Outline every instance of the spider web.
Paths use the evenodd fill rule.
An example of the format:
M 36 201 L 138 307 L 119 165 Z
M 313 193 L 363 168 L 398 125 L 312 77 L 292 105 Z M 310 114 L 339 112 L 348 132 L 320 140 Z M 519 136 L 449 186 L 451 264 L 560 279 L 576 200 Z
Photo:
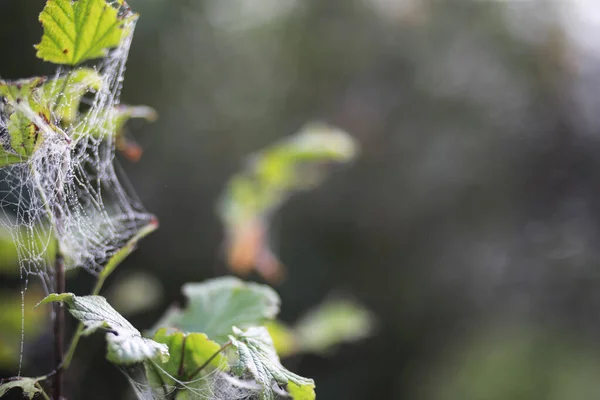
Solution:
M 54 266 L 57 248 L 64 256 L 66 269 L 82 268 L 97 276 L 109 258 L 143 227 L 154 222 L 154 217 L 146 211 L 125 179 L 115 168 L 116 115 L 126 63 L 134 29 L 135 20 L 120 44 L 94 67 L 102 82 L 97 89 L 89 92 L 82 100 L 81 114 L 85 116 L 67 125 L 61 124 L 57 109 L 65 95 L 64 88 L 55 87 L 61 94 L 56 104 L 49 106 L 52 110 L 49 121 L 35 112 L 29 101 L 23 101 L 13 104 L 0 100 L 0 144 L 7 150 L 9 113 L 16 113 L 33 123 L 41 136 L 32 155 L 23 162 L 0 169 L 0 224 L 9 231 L 17 249 L 23 286 L 22 296 L 23 304 L 30 276 L 39 276 L 46 293 L 55 291 Z M 28 100 L 42 104 L 48 101 L 38 90 L 37 97 Z M 58 72 L 55 78 L 69 78 L 72 72 L 64 70 Z M 60 80 L 54 79 L 54 85 L 59 85 Z

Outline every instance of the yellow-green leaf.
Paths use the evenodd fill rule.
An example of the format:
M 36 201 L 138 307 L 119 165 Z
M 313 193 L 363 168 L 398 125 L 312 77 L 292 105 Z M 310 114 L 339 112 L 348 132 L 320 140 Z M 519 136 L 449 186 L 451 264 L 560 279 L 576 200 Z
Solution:
M 110 4 L 105 0 L 48 0 L 45 7 L 39 17 L 44 29 L 41 42 L 35 46 L 37 50 L 37 58 L 57 64 L 64 64 L 74 66 L 84 61 L 106 56 L 109 50 L 118 46 L 124 37 L 129 34 L 137 16 L 126 10 L 121 16 L 118 9 Z
M 169 331 L 165 328 L 158 330 L 153 338 L 154 341 L 168 346 L 171 357 L 166 363 L 159 364 L 163 371 L 159 372 L 160 378 L 160 382 L 170 388 L 175 387 L 178 381 L 188 381 L 197 377 L 200 372 L 209 372 L 215 369 L 227 368 L 227 358 L 221 352 L 221 346 L 208 338 L 204 333 L 191 333 L 187 334 L 180 331 Z
M 0 79 L 0 97 L 6 98 L 9 103 L 16 104 L 31 98 L 35 89 L 47 80 L 45 77 L 33 77 L 35 78 L 24 79 L 13 81 L 5 81 Z
M 291 396 L 293 400 L 313 400 L 317 397 L 314 390 L 314 386 L 306 385 L 298 385 L 295 383 L 290 381 L 287 386 L 287 390 Z

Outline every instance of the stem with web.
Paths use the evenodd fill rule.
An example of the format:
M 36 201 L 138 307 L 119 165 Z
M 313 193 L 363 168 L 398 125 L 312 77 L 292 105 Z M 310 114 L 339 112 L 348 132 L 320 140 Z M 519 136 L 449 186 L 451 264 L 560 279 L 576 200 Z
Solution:
M 64 315 L 64 305 L 60 302 L 54 304 L 54 325 L 53 329 L 54 343 L 54 362 L 56 369 L 56 373 L 53 380 L 53 396 L 54 400 L 62 400 L 64 377 L 63 371 L 64 339 L 65 334 Z M 55 279 L 56 283 L 55 292 L 59 294 L 65 292 L 66 287 L 64 254 L 63 254 L 58 237 L 62 228 L 62 217 L 60 207 L 63 201 L 62 187 L 59 187 L 56 194 L 57 198 L 55 207 L 53 211 L 55 233 L 57 242 L 55 260 Z M 54 113 L 59 106 L 70 79 L 74 68 L 70 66 L 68 72 L 60 92 L 61 94 L 54 106 L 51 113 Z
M 79 341 L 82 333 L 84 329 L 84 324 L 80 322 L 77 327 L 76 331 L 74 334 L 66 354 L 62 363 L 62 368 L 67 369 L 71 362 Z M 106 278 L 105 276 L 100 276 L 96 283 L 91 295 L 98 295 L 103 285 Z
M 64 340 L 64 307 L 62 303 L 56 303 L 54 306 L 54 361 L 57 369 L 53 384 L 53 392 L 55 400 L 61 400 L 62 396 L 63 382 L 63 366 Z M 65 271 L 64 256 L 58 245 L 55 261 L 56 289 L 56 293 L 65 293 Z

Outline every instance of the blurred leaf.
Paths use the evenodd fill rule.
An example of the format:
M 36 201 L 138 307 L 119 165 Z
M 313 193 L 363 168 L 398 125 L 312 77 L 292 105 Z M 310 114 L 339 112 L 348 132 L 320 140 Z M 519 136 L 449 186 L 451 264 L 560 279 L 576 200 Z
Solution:
M 0 329 L 0 367 L 5 368 L 12 368 L 18 365 L 20 357 L 20 347 L 22 328 L 25 329 L 27 340 L 34 340 L 42 334 L 46 328 L 45 321 L 47 317 L 46 309 L 38 309 L 34 310 L 30 307 L 23 308 L 22 298 L 20 292 L 9 292 L 5 290 L 0 292 L 0 320 L 2 323 L 2 329 Z M 25 296 L 25 304 L 38 301 L 44 296 L 42 291 L 38 286 L 33 286 L 28 289 Z
M 19 274 L 19 259 L 16 247 L 14 243 L 13 238 L 8 230 L 0 227 L 0 272 L 3 274 L 9 273 L 11 275 L 15 275 Z
M 221 344 L 226 342 L 233 326 L 244 327 L 242 328 L 261 325 L 266 321 L 274 318 L 279 311 L 280 300 L 276 292 L 268 286 L 254 283 L 246 283 L 234 277 L 222 277 L 199 283 L 188 283 L 184 285 L 182 290 L 189 301 L 185 309 L 170 308 L 155 325 L 155 329 L 166 327 L 179 329 L 185 332 L 203 332 L 210 338 Z
M 35 395 L 42 391 L 35 385 L 41 378 L 34 378 L 20 377 L 1 384 L 0 387 L 0 397 L 4 396 L 9 391 L 14 388 L 21 388 L 23 392 L 23 396 L 29 399 L 33 399 Z
M 435 374 L 433 380 L 422 388 L 430 392 L 425 396 L 419 394 L 419 398 L 454 400 L 478 400 L 484 398 L 488 400 L 552 400 L 595 399 L 600 397 L 600 383 L 597 378 L 600 371 L 600 359 L 594 343 L 584 343 L 576 337 L 569 337 L 558 335 L 547 327 L 533 329 L 520 327 L 516 329 L 504 326 L 495 326 L 475 337 L 470 337 L 464 346 L 455 347 L 453 353 L 443 361 L 443 366 Z
M 150 310 L 158 304 L 163 296 L 163 288 L 161 282 L 154 276 L 142 271 L 131 272 L 119 277 L 106 291 L 105 296 L 109 302 L 119 312 L 124 315 L 131 315 L 136 314 Z
M 262 386 L 262 390 L 260 398 L 263 400 L 274 400 L 276 396 L 272 389 L 273 382 L 286 386 L 290 384 L 295 384 L 292 389 L 293 393 L 293 398 L 311 400 L 315 398 L 314 389 L 315 385 L 313 380 L 299 376 L 289 371 L 282 366 L 276 352 L 271 338 L 266 328 L 262 327 L 252 327 L 245 331 L 239 329 L 234 327 L 234 335 L 230 336 L 231 343 L 237 349 L 239 358 L 238 365 L 233 369 L 241 376 L 247 372 Z
M 295 332 L 281 321 L 273 320 L 275 321 L 268 321 L 265 325 L 273 341 L 274 346 L 278 355 L 285 358 L 285 357 L 290 356 L 299 352 L 298 341 Z
M 331 300 L 322 304 L 315 309 L 309 312 L 297 322 L 294 331 L 296 335 L 300 351 L 307 352 L 322 353 L 341 343 L 356 341 L 367 337 L 373 332 L 374 318 L 367 309 L 356 303 L 346 300 Z
M 17 249 L 10 231 L 5 228 L 0 226 L 0 274 L 14 276 L 20 274 L 19 259 Z M 31 245 L 39 249 L 45 249 L 45 255 L 47 259 L 54 259 L 56 248 L 56 241 L 52 240 L 48 241 L 47 237 L 48 233 L 43 227 L 37 226 L 33 229 L 35 233 L 34 241 Z M 18 237 L 28 237 L 30 233 L 24 231 L 28 228 L 22 226 L 12 231 Z M 67 273 L 70 274 L 75 273 L 74 269 L 69 269 Z
M 313 188 L 325 179 L 328 164 L 350 162 L 357 154 L 357 144 L 347 133 L 324 124 L 309 124 L 298 133 L 268 147 L 250 158 L 248 167 L 231 178 L 219 203 L 218 212 L 226 228 L 228 263 L 235 273 L 246 274 L 255 268 L 268 281 L 279 281 L 283 273 L 281 264 L 268 245 L 267 235 L 269 218 L 284 201 L 294 192 Z
M 170 358 L 167 346 L 141 336 L 140 332 L 108 304 L 105 298 L 100 296 L 76 296 L 71 293 L 58 294 L 54 293 L 48 296 L 37 305 L 59 301 L 65 304 L 73 316 L 85 325 L 84 335 L 89 335 L 99 329 L 107 330 L 107 359 L 116 364 L 128 365 L 155 358 L 165 362 Z
M 286 357 L 301 353 L 313 353 L 324 354 L 331 350 L 341 343 L 356 341 L 367 337 L 373 332 L 375 320 L 371 313 L 359 304 L 346 300 L 329 300 L 310 311 L 299 320 L 294 327 L 290 327 L 279 321 L 269 321 L 264 325 L 268 330 L 278 354 L 282 357 Z
M 224 355 L 220 354 L 221 346 L 215 342 L 210 340 L 205 334 L 199 333 L 168 332 L 166 328 L 158 330 L 153 339 L 157 342 L 167 345 L 171 356 L 167 362 L 163 363 L 159 363 L 160 368 L 156 368 L 152 365 L 146 366 L 149 383 L 156 388 L 166 388 L 168 393 L 177 387 L 179 382 L 185 382 L 196 379 L 200 368 L 212 367 L 206 372 L 227 367 L 227 359 Z
M 84 61 L 106 56 L 109 49 L 117 47 L 123 38 L 128 35 L 130 30 L 129 26 L 136 20 L 137 16 L 128 12 L 120 16 L 119 11 L 105 0 L 48 0 L 39 17 L 44 29 L 41 42 L 35 46 L 37 50 L 37 57 L 56 64 L 77 65 Z

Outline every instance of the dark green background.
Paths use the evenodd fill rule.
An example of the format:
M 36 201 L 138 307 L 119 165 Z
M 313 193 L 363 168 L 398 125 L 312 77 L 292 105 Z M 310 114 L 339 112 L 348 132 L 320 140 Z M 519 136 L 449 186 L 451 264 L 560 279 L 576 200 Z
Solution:
M 276 288 L 283 300 L 282 318 L 290 323 L 332 292 L 352 293 L 379 317 L 378 332 L 372 339 L 343 347 L 330 356 L 299 356 L 285 361 L 292 370 L 315 379 L 319 399 L 546 400 L 598 399 L 600 395 L 600 278 L 599 269 L 600 187 L 600 130 L 581 115 L 581 104 L 573 99 L 574 88 L 583 83 L 565 33 L 557 23 L 560 14 L 545 2 L 525 1 L 510 23 L 503 3 L 465 0 L 423 1 L 412 13 L 378 14 L 359 0 L 305 0 L 299 9 L 278 19 L 254 24 L 235 13 L 237 1 L 220 0 L 231 25 L 217 24 L 208 0 L 130 0 L 130 5 L 141 14 L 130 55 L 122 99 L 124 103 L 152 105 L 161 116 L 154 125 L 132 124 L 132 132 L 146 152 L 138 164 L 121 161 L 146 208 L 160 218 L 161 229 L 149 237 L 111 279 L 136 268 L 157 275 L 166 290 L 161 307 L 131 319 L 140 328 L 149 327 L 167 305 L 178 299 L 181 284 L 227 273 L 221 255 L 222 230 L 214 212 L 216 200 L 228 177 L 239 168 L 244 156 L 297 129 L 307 121 L 321 118 L 348 130 L 362 145 L 362 155 L 354 165 L 338 172 L 319 189 L 293 197 L 276 217 L 273 228 L 274 247 L 290 269 L 287 281 Z M 42 0 L 0 0 L 0 76 L 6 79 L 53 73 L 53 67 L 35 59 L 33 46 L 42 34 L 36 17 L 43 6 Z M 68 389 L 75 399 L 126 399 L 127 380 L 104 360 L 100 334 L 80 349 L 69 376 Z M 26 373 L 45 373 L 52 367 L 48 335 L 33 345 Z M 81 273 L 68 284 L 69 291 L 88 292 L 92 280 Z

